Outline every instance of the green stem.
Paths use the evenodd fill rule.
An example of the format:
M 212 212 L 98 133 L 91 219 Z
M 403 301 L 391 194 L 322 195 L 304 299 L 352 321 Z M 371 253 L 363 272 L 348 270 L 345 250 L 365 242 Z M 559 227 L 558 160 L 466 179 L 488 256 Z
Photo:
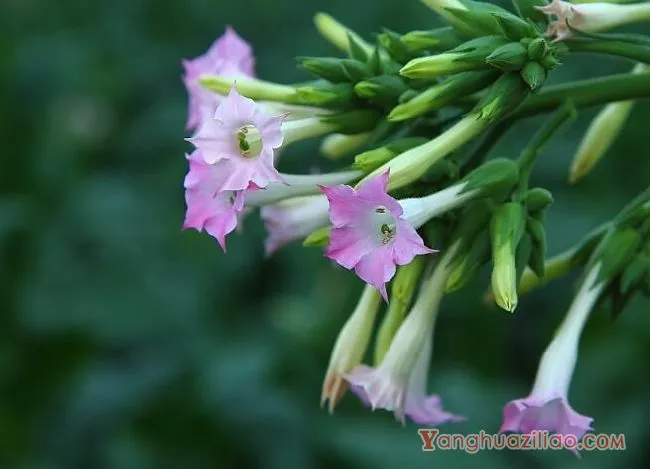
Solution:
M 534 136 L 528 145 L 521 153 L 517 162 L 520 169 L 520 178 L 517 190 L 517 194 L 521 199 L 527 190 L 529 178 L 536 160 L 550 140 L 566 127 L 564 126 L 577 118 L 577 111 L 570 99 L 563 106 L 559 108 Z
M 631 74 L 627 73 L 578 81 L 560 85 L 550 86 L 538 94 L 532 96 L 515 112 L 507 120 L 515 120 L 555 110 L 570 98 L 577 109 L 618 101 L 633 100 L 650 97 L 650 73 Z
M 620 57 L 624 57 L 639 62 L 650 63 L 650 47 L 638 44 L 633 44 L 620 41 L 596 41 L 589 39 L 574 39 L 565 43 L 571 52 L 579 52 L 596 53 L 612 55 Z

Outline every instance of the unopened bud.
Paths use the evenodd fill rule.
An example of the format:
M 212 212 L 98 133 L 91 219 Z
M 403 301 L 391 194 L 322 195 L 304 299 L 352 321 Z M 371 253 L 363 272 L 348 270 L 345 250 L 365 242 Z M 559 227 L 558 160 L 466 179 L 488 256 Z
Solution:
M 528 44 L 527 51 L 528 58 L 532 61 L 539 61 L 543 59 L 547 54 L 549 49 L 545 39 L 541 38 L 535 38 Z
M 524 197 L 524 202 L 527 208 L 530 213 L 540 212 L 544 210 L 553 203 L 554 200 L 551 192 L 543 188 L 536 187 L 531 189 L 527 191 Z
M 522 78 L 530 88 L 533 92 L 534 91 L 541 87 L 546 80 L 547 76 L 547 72 L 539 63 L 530 61 L 532 62 L 527 62 L 521 71 L 521 76 Z
M 355 97 L 353 85 L 348 83 L 344 83 L 334 84 L 325 82 L 321 83 L 320 82 L 312 85 L 307 85 L 296 88 L 295 103 L 311 106 L 330 107 L 334 108 L 339 107 L 345 107 L 351 105 Z
M 336 132 L 344 134 L 357 134 L 373 130 L 381 116 L 377 111 L 366 109 L 358 109 L 329 115 L 321 117 L 321 121 L 336 126 Z
M 405 63 L 413 57 L 414 53 L 402 40 L 400 35 L 388 29 L 384 28 L 384 32 L 377 36 L 379 43 L 384 48 L 393 59 L 400 63 Z
M 380 167 L 398 155 L 410 149 L 428 142 L 428 139 L 421 137 L 410 137 L 401 139 L 386 145 L 357 155 L 354 160 L 354 167 L 366 173 L 369 173 Z
M 480 38 L 474 39 L 464 43 L 448 52 L 440 54 L 414 59 L 409 62 L 400 70 L 400 74 L 409 78 L 432 78 L 443 75 L 484 68 L 488 66 L 485 60 L 495 49 L 507 43 L 507 40 L 501 36 L 486 36 Z
M 474 109 L 478 113 L 480 118 L 488 122 L 493 122 L 517 108 L 528 96 L 530 91 L 526 84 L 521 78 L 518 73 L 509 72 L 502 75 L 490 88 Z
M 422 30 L 412 31 L 402 36 L 401 41 L 414 51 L 419 51 L 427 49 L 442 50 L 448 50 L 457 46 L 462 42 L 454 30 L 450 27 L 428 30 Z
M 368 132 L 350 135 L 338 134 L 333 134 L 324 138 L 320 148 L 321 153 L 327 158 L 332 160 L 336 160 L 352 153 L 365 144 L 369 139 L 372 133 Z
M 378 102 L 384 104 L 390 104 L 398 102 L 401 95 L 409 90 L 400 77 L 392 75 L 380 75 L 360 82 L 355 85 L 354 89 L 357 95 L 365 99 Z
M 497 304 L 502 308 L 510 312 L 515 310 L 518 302 L 517 291 L 517 277 L 516 254 L 519 243 L 524 233 L 525 223 L 525 216 L 523 208 L 520 204 L 511 202 L 502 205 L 492 217 L 490 230 L 492 245 L 493 266 L 492 275 L 492 290 Z
M 520 42 L 511 42 L 494 50 L 486 59 L 486 62 L 491 65 L 504 71 L 517 71 L 521 69 L 526 62 L 528 57 L 528 51 Z
M 387 118 L 390 121 L 401 121 L 413 118 L 436 110 L 442 107 L 457 97 L 469 95 L 482 89 L 492 83 L 496 77 L 496 72 L 490 71 L 473 71 L 469 72 L 463 72 L 452 76 L 441 83 L 433 86 L 407 101 L 393 108 Z
M 314 17 L 314 22 L 317 29 L 325 39 L 343 51 L 349 52 L 350 46 L 349 36 L 351 36 L 355 38 L 357 44 L 359 44 L 369 55 L 372 51 L 372 47 L 364 41 L 358 35 L 326 13 L 317 13 Z

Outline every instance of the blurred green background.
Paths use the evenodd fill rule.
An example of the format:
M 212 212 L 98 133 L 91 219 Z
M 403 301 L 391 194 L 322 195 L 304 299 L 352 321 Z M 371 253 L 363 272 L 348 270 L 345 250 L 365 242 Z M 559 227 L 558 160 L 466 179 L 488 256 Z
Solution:
M 242 235 L 231 234 L 227 256 L 208 235 L 182 231 L 186 103 L 179 60 L 200 55 L 229 23 L 255 47 L 259 76 L 284 83 L 307 77 L 295 67 L 294 56 L 337 53 L 312 28 L 312 14 L 322 9 L 367 36 L 385 26 L 400 32 L 437 25 L 436 16 L 418 1 L 376 0 L 241 0 L 134 0 L 90 1 L 2 0 L 0 7 L 0 296 L 0 468 L 5 469 L 252 469 L 454 467 L 647 467 L 650 426 L 650 317 L 648 303 L 637 301 L 613 324 L 605 310 L 595 311 L 581 344 L 581 354 L 570 396 L 575 410 L 595 418 L 596 432 L 626 433 L 627 452 L 584 453 L 581 460 L 566 452 L 484 452 L 474 456 L 458 452 L 423 453 L 415 427 L 398 425 L 389 413 L 368 411 L 348 395 L 333 417 L 318 407 L 322 381 L 335 335 L 354 306 L 363 285 L 350 272 L 332 267 L 319 252 L 291 245 L 268 260 L 263 255 L 264 230 L 257 217 L 248 217 Z M 485 307 L 481 300 L 489 276 L 485 273 L 468 288 L 445 299 L 436 337 L 431 389 L 441 394 L 448 409 L 469 418 L 466 423 L 442 427 L 444 432 L 498 431 L 503 403 L 528 393 L 539 357 L 570 301 L 576 276 L 561 280 L 523 299 L 515 315 Z M 551 189 L 557 199 L 548 216 L 551 255 L 569 247 L 587 231 L 609 218 L 649 182 L 650 158 L 647 148 L 650 104 L 639 102 L 626 129 L 605 161 L 576 188 L 565 184 L 570 158 L 595 109 L 589 110 L 543 154 L 532 182 Z M 575 56 L 552 76 L 557 81 L 629 70 L 631 64 L 617 60 Z M 305 172 L 319 167 L 316 141 L 291 147 L 281 161 L 284 172 Z M 520 123 L 495 153 L 513 157 L 541 121 L 533 119 Z

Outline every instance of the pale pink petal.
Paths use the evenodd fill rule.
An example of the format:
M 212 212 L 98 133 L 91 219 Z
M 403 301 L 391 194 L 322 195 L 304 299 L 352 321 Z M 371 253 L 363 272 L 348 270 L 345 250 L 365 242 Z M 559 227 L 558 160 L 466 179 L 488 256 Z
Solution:
M 407 397 L 406 404 L 405 413 L 413 423 L 420 425 L 435 426 L 441 425 L 445 423 L 465 421 L 465 417 L 459 416 L 448 412 L 443 409 L 441 399 L 436 395 L 432 395 L 422 399 L 414 400 Z
M 385 300 L 388 301 L 385 284 L 394 276 L 396 270 L 396 266 L 393 260 L 391 252 L 389 248 L 384 247 L 362 257 L 355 267 L 355 271 L 360 278 L 366 282 L 376 287 L 380 292 Z
M 335 261 L 342 266 L 348 269 L 352 269 L 362 258 L 373 250 L 374 246 L 372 242 L 358 233 L 358 228 L 351 226 L 331 230 L 329 239 L 329 243 L 325 250 L 325 256 Z
M 385 207 L 396 217 L 402 216 L 403 209 L 397 200 L 387 194 L 387 187 L 389 176 L 389 169 L 387 171 L 365 181 L 357 190 L 357 196 L 363 200 L 374 203 L 375 206 L 381 206 Z
M 405 265 L 410 263 L 416 255 L 435 253 L 436 251 L 425 246 L 423 240 L 417 233 L 413 227 L 403 220 L 398 220 L 397 225 L 397 235 L 392 245 L 396 265 Z
M 365 202 L 360 202 L 354 189 L 347 185 L 338 185 L 336 186 L 318 186 L 330 202 L 330 210 L 329 208 L 330 219 L 334 227 L 338 228 L 348 224 L 355 224 L 373 208 L 373 204 Z

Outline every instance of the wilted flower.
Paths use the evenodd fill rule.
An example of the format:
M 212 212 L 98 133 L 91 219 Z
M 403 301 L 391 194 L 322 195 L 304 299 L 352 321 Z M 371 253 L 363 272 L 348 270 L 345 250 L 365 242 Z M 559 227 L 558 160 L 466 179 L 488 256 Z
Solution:
M 564 435 L 573 435 L 579 440 L 591 427 L 592 418 L 581 415 L 572 409 L 568 402 L 568 393 L 572 376 L 577 360 L 579 338 L 590 311 L 603 290 L 605 283 L 601 282 L 595 284 L 600 267 L 596 266 L 589 272 L 554 338 L 542 356 L 533 389 L 528 397 L 512 401 L 505 406 L 503 413 L 503 421 L 500 432 L 509 432 L 530 433 L 535 430 L 544 430 Z
M 354 269 L 357 275 L 366 282 L 376 287 L 387 302 L 387 294 L 385 284 L 395 275 L 396 265 L 408 264 L 416 255 L 435 252 L 425 246 L 422 239 L 408 222 L 402 218 L 403 210 L 398 201 L 387 194 L 387 185 L 389 175 L 388 171 L 366 181 L 356 190 L 349 186 L 343 185 L 321 188 L 330 203 L 329 216 L 333 225 L 325 255 L 347 269 Z
M 189 95 L 189 99 L 187 129 L 194 129 L 198 127 L 203 119 L 211 116 L 216 106 L 223 97 L 217 94 L 207 90 L 198 83 L 198 78 L 204 74 L 217 74 L 234 77 L 239 76 L 254 76 L 254 59 L 251 46 L 238 35 L 233 28 L 227 27 L 224 34 L 213 43 L 205 54 L 190 60 L 183 60 L 184 73 L 183 80 Z
M 555 41 L 565 40 L 572 36 L 571 28 L 590 33 L 604 31 L 624 24 L 641 21 L 647 21 L 650 16 L 650 5 L 643 3 L 632 5 L 620 5 L 604 2 L 596 2 L 576 5 L 562 0 L 552 0 L 551 4 L 541 7 L 535 7 L 554 19 L 550 21 L 546 33 L 549 36 L 555 37 Z
M 241 96 L 233 86 L 229 95 L 217 108 L 212 119 L 203 121 L 196 135 L 188 140 L 201 150 L 206 163 L 219 165 L 219 171 L 225 174 L 220 190 L 244 190 L 252 183 L 262 189 L 272 182 L 284 182 L 274 166 L 274 150 L 280 147 L 283 141 L 282 124 L 283 116 L 269 116 L 256 106 L 253 100 Z
M 218 241 L 224 252 L 226 248 L 225 237 L 237 227 L 238 219 L 243 210 L 246 190 L 234 191 L 224 191 L 220 189 L 224 175 L 217 166 L 207 164 L 202 157 L 200 150 L 196 150 L 191 154 L 186 156 L 189 163 L 189 170 L 184 180 L 185 197 L 187 208 L 184 229 L 194 228 L 198 231 L 205 230 Z

